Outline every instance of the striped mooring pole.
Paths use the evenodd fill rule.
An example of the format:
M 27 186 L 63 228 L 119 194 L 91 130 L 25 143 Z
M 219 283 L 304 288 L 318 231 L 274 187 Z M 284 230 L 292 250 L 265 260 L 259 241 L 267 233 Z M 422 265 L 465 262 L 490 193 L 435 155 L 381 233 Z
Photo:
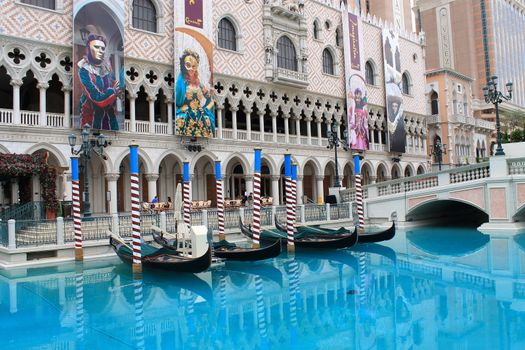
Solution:
M 142 257 L 141 250 L 141 225 L 139 181 L 139 168 L 138 145 L 130 145 L 130 174 L 131 196 L 132 222 L 132 239 L 133 259 L 132 268 L 134 273 L 142 274 L 142 266 L 141 261 Z
M 261 170 L 262 164 L 261 153 L 261 149 L 255 149 L 254 174 L 254 185 L 253 220 L 253 242 L 252 244 L 253 248 L 260 248 L 261 221 Z
M 82 267 L 78 266 L 75 269 L 75 289 L 76 323 L 76 340 L 82 342 L 84 339 L 84 324 L 85 326 L 84 317 L 84 279 Z
M 224 210 L 224 204 L 223 187 L 221 169 L 221 162 L 216 160 L 215 165 L 216 191 L 217 195 L 217 214 L 218 222 L 219 240 L 221 241 L 225 240 L 225 233 Z
M 292 166 L 291 184 L 293 201 L 293 215 L 294 233 L 295 231 L 295 225 L 297 218 L 297 168 L 297 164 L 293 163 Z
M 360 161 L 359 154 L 355 154 L 354 157 L 355 181 L 356 179 L 356 190 L 357 208 L 359 224 L 358 227 L 358 233 L 363 233 L 364 229 L 364 219 L 363 200 L 363 196 L 361 180 Z
M 190 210 L 191 212 L 190 189 L 190 182 L 189 165 L 189 161 L 184 161 L 183 166 L 183 203 L 184 201 L 183 210 L 183 216 L 184 222 L 187 226 L 188 230 L 190 229 L 191 225 L 191 215 Z
M 82 233 L 81 224 L 80 201 L 79 171 L 78 162 L 79 159 L 76 155 L 71 158 L 72 187 L 72 198 L 73 220 L 75 243 L 75 261 L 83 261 L 83 250 Z
M 135 334 L 136 348 L 140 350 L 145 349 L 145 326 L 144 313 L 143 290 L 143 283 L 142 279 L 135 279 L 133 283 L 134 285 L 134 291 L 135 325 Z
M 266 318 L 264 298 L 263 283 L 262 279 L 259 275 L 255 275 L 256 304 L 257 308 L 257 319 L 259 334 L 261 338 L 261 343 L 266 342 L 267 336 L 267 331 Z M 262 350 L 267 347 L 261 345 Z
M 295 252 L 294 237 L 294 223 L 293 202 L 293 198 L 291 180 L 292 171 L 291 154 L 287 153 L 285 156 L 285 170 L 286 192 L 286 202 L 287 224 L 287 239 L 288 243 L 287 245 L 289 254 Z

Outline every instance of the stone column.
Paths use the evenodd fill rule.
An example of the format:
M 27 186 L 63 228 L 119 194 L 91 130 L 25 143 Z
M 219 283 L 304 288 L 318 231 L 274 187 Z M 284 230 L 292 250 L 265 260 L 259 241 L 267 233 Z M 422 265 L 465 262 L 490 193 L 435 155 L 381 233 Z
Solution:
M 260 110 L 258 111 L 260 130 L 260 142 L 264 142 L 264 118 L 265 112 L 264 110 Z
M 105 175 L 106 179 L 108 182 L 108 188 L 110 195 L 109 205 L 108 206 L 109 210 L 109 214 L 117 214 L 118 212 L 117 183 L 118 180 L 120 176 L 120 174 L 114 173 L 112 174 L 107 174 Z
M 276 143 L 277 141 L 277 113 L 272 112 L 271 114 L 272 120 L 272 126 L 273 138 L 273 142 Z
M 154 198 L 157 194 L 157 181 L 159 177 L 159 174 L 146 174 L 145 176 L 148 183 L 148 197 L 149 195 L 148 201 L 149 201 Z
M 246 123 L 246 136 L 247 140 L 251 140 L 251 127 L 252 129 L 251 120 L 251 116 L 250 109 L 245 107 Z
M 150 128 L 149 133 L 155 133 L 155 108 L 154 104 L 156 100 L 156 97 L 154 96 L 149 96 L 148 95 L 147 100 L 149 104 L 149 120 Z
M 245 177 L 246 191 L 249 193 L 247 194 L 253 193 L 253 182 L 254 176 L 252 175 L 246 175 Z
M 223 193 L 224 199 L 231 199 L 231 195 L 230 188 L 231 188 L 230 179 L 231 176 L 227 175 L 223 175 Z
M 46 96 L 46 92 L 49 85 L 48 83 L 39 83 L 38 82 L 37 87 L 39 90 L 40 97 L 39 124 L 41 126 L 46 126 L 47 124 L 47 113 L 46 108 L 47 110 L 46 103 L 47 99 Z
M 222 117 L 222 110 L 223 112 L 222 106 L 218 106 L 217 104 L 216 108 L 217 114 L 216 126 L 217 126 L 216 136 L 218 139 L 222 139 L 223 136 L 222 135 L 223 124 Z
M 71 194 L 72 187 L 71 172 L 64 172 L 62 175 L 63 191 L 62 200 L 67 201 L 71 201 L 72 199 L 72 192 Z
M 65 86 L 61 88 L 64 94 L 64 120 L 63 122 L 64 128 L 70 128 L 71 126 L 71 110 L 70 97 L 72 89 L 70 86 Z
M 232 113 L 232 121 L 233 135 L 233 139 L 236 140 L 238 139 L 237 130 L 237 115 L 238 107 L 236 106 L 231 106 L 230 109 Z
M 19 200 L 19 187 L 18 178 L 12 178 L 11 181 L 11 204 L 17 204 Z
M 319 204 L 323 204 L 324 202 L 324 191 L 323 187 L 324 181 L 324 175 L 316 175 L 316 185 L 317 183 L 316 189 L 317 203 Z
M 310 117 L 308 117 L 305 119 L 307 127 L 307 131 L 308 145 L 312 145 L 312 141 L 311 124 L 312 118 Z
M 280 205 L 279 186 L 280 175 L 273 175 L 271 176 L 272 186 L 272 193 L 271 195 L 273 199 L 273 205 L 275 206 Z
M 375 140 L 374 129 L 376 129 L 369 126 L 370 134 L 370 144 L 375 144 Z
M 295 125 L 296 133 L 296 142 L 299 146 L 301 143 L 301 138 L 300 125 L 301 115 L 297 115 L 295 118 L 295 122 L 296 126 Z
M 316 119 L 317 128 L 318 140 L 318 145 L 321 146 L 322 144 L 322 136 L 321 129 L 322 119 L 318 119 L 320 118 Z
M 173 121 L 173 100 L 169 99 L 166 99 L 167 111 L 167 119 L 168 127 L 167 125 L 169 135 L 173 135 L 174 134 Z
M 137 95 L 133 93 L 129 93 L 128 97 L 129 101 L 130 117 L 130 124 L 129 131 L 135 134 L 136 130 L 136 113 L 135 104 L 137 96 Z
M 297 205 L 301 205 L 306 203 L 303 203 L 303 180 L 304 176 L 302 175 L 298 175 L 297 178 L 296 190 L 297 194 Z
M 13 117 L 12 124 L 15 125 L 20 125 L 21 123 L 20 106 L 20 87 L 22 86 L 23 82 L 22 80 L 18 79 L 12 79 L 10 83 L 12 85 L 13 89 Z
M 286 114 L 282 116 L 284 116 L 284 120 L 285 136 L 285 143 L 288 144 L 290 143 L 289 136 L 289 118 L 290 118 L 289 114 Z

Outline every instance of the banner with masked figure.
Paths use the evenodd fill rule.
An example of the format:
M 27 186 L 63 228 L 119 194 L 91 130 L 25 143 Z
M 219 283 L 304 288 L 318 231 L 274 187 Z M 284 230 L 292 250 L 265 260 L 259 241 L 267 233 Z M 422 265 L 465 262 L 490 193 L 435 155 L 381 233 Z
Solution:
M 365 151 L 369 149 L 368 128 L 368 114 L 367 93 L 365 81 L 363 74 L 363 58 L 361 54 L 362 33 L 361 32 L 361 18 L 350 12 L 343 6 L 342 10 L 345 68 L 345 79 L 347 110 L 347 121 L 348 141 L 349 147 L 354 150 Z
M 385 89 L 386 101 L 387 119 L 388 137 L 391 152 L 405 153 L 406 135 L 403 111 L 403 103 L 401 86 L 402 82 L 402 77 L 399 41 L 399 35 L 392 30 L 384 28 L 383 33 L 384 66 L 385 78 Z
M 213 40 L 212 0 L 174 0 L 175 26 L 174 42 L 175 50 L 175 73 L 176 77 L 175 96 L 176 105 L 175 130 L 177 135 L 192 137 L 213 137 L 216 127 L 214 94 L 213 87 Z
M 124 77 L 124 25 L 123 20 L 125 16 L 124 1 L 116 0 L 99 1 L 95 0 L 73 0 L 73 19 L 74 27 L 73 44 L 73 82 L 74 86 L 73 97 L 73 126 L 80 128 L 88 124 L 94 129 L 119 131 L 124 129 L 124 98 L 125 94 Z

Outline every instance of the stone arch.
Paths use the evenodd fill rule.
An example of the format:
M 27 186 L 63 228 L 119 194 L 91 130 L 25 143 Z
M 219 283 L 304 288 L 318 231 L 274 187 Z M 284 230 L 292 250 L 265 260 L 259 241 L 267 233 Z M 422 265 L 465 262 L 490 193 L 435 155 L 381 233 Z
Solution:
M 1 144 L 0 145 L 0 153 L 5 154 L 9 154 L 11 153 L 8 148 Z
M 391 179 L 397 179 L 403 177 L 404 173 L 403 173 L 401 165 L 397 162 L 395 162 L 392 166 L 390 174 Z
M 40 150 L 44 150 L 49 152 L 54 155 L 57 160 L 58 160 L 60 167 L 67 168 L 69 168 L 69 161 L 64 155 L 60 149 L 59 149 L 55 146 L 51 144 L 45 143 L 38 143 L 34 145 L 33 145 L 27 149 L 24 153 L 28 154 L 32 154 Z
M 273 158 L 267 155 L 262 155 L 262 162 L 264 165 L 265 161 L 267 165 L 268 163 L 270 174 L 270 175 L 274 175 L 277 174 L 277 166 Z
M 422 164 L 420 164 L 417 169 L 417 175 L 421 175 L 426 173 L 426 170 L 424 165 Z
M 142 149 L 144 148 L 139 147 L 138 150 L 139 158 L 142 159 L 145 168 L 144 170 L 146 174 L 152 173 L 155 169 L 156 172 L 158 169 L 153 166 L 153 163 L 151 159 L 147 153 Z M 119 154 L 116 158 L 114 163 L 113 169 L 119 169 L 120 166 L 123 161 L 129 154 L 129 149 L 126 149 L 126 150 Z
M 215 161 L 218 159 L 210 152 L 197 156 L 193 163 L 190 171 L 192 174 L 192 197 L 194 200 L 205 201 L 209 201 L 209 206 L 216 206 L 217 202 L 215 175 Z M 227 171 L 221 169 L 224 180 Z
M 410 177 L 415 175 L 416 173 L 416 171 L 412 163 L 408 163 L 405 168 L 404 171 L 404 177 Z
M 275 175 L 279 175 L 284 174 L 284 165 L 285 161 L 284 157 L 283 157 L 278 166 L 277 171 Z M 293 154 L 291 157 L 292 165 L 293 163 L 297 164 L 297 171 L 298 175 L 302 174 L 301 169 L 301 164 Z
M 435 219 L 459 218 L 459 216 L 472 218 L 478 226 L 483 222 L 488 221 L 488 215 L 487 211 L 474 203 L 459 199 L 453 198 L 449 199 L 433 199 L 419 203 L 408 209 L 406 217 L 406 221 L 413 221 Z M 439 218 L 435 216 L 439 214 Z
M 161 163 L 165 160 L 165 158 L 169 156 L 173 156 L 176 160 L 176 161 L 181 163 L 182 164 L 184 160 L 184 156 L 178 152 L 179 151 L 172 149 L 168 149 L 170 150 L 167 150 L 158 157 L 156 162 L 154 164 L 153 171 L 158 172 L 159 172 L 160 167 Z
M 389 170 L 388 172 L 388 167 L 385 162 L 380 162 L 377 167 L 375 172 L 376 176 L 376 181 L 379 182 L 383 182 L 389 180 L 391 176 Z
M 194 174 L 194 170 L 196 165 L 200 160 L 202 158 L 208 158 L 213 162 L 220 159 L 212 152 L 207 150 L 204 150 L 198 153 L 197 153 L 195 157 L 191 159 L 190 164 L 190 174 Z M 221 170 L 224 174 L 224 170 L 226 166 L 225 162 L 221 161 Z
M 368 185 L 372 183 L 374 176 L 375 178 L 374 168 L 370 162 L 369 161 L 365 161 L 362 166 L 361 169 L 361 179 L 362 185 Z
M 250 170 L 250 163 L 244 154 L 237 152 L 231 154 L 222 162 L 223 166 L 223 170 L 224 168 L 227 172 L 233 160 L 237 158 L 242 166 L 245 175 L 249 174 L 254 172 Z
M 525 220 L 525 204 L 522 205 L 517 209 L 515 214 L 512 216 L 513 221 L 518 222 L 524 222 Z

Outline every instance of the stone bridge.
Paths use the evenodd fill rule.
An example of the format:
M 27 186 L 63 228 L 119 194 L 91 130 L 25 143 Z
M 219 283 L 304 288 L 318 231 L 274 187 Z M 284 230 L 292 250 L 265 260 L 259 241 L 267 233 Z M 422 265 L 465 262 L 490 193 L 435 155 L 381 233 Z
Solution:
M 365 218 L 371 222 L 382 221 L 390 218 L 395 211 L 399 224 L 408 226 L 416 224 L 442 221 L 445 217 L 467 222 L 475 219 L 485 223 L 478 230 L 492 234 L 525 232 L 525 143 L 505 145 L 506 156 L 495 156 L 490 158 L 489 162 L 455 168 L 439 172 L 398 179 L 364 186 L 365 210 Z M 354 200 L 355 194 L 351 191 L 345 191 L 341 193 L 343 199 Z

